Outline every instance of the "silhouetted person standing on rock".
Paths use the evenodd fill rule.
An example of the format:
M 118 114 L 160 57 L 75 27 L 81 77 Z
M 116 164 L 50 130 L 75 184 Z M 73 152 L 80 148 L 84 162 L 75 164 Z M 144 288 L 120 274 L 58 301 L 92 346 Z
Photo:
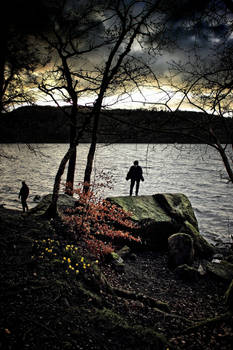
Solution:
M 137 197 L 139 190 L 140 181 L 144 181 L 143 174 L 143 173 L 142 169 L 137 160 L 135 160 L 134 163 L 134 165 L 130 167 L 130 169 L 127 175 L 126 180 L 127 180 L 131 179 L 130 190 L 130 196 L 132 196 L 133 190 L 136 181 L 136 189 L 135 193 Z
M 19 193 L 18 197 L 20 198 L 21 196 L 21 200 L 23 212 L 25 212 L 25 208 L 27 212 L 28 211 L 28 207 L 27 202 L 26 203 L 29 193 L 29 188 L 26 184 L 25 181 L 22 181 L 22 186 Z

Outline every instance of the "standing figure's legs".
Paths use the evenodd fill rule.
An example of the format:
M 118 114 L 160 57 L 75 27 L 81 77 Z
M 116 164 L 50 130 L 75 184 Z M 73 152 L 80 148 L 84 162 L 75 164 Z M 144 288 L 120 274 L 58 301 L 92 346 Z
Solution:
M 130 196 L 132 196 L 134 184 L 135 184 L 135 180 L 133 179 L 131 179 L 130 190 Z
M 26 202 L 26 199 L 25 198 L 21 198 L 23 212 L 25 212 L 25 208 L 26 210 L 27 212 L 28 210 L 28 206 Z
M 139 190 L 140 180 L 136 181 L 136 197 L 138 194 Z

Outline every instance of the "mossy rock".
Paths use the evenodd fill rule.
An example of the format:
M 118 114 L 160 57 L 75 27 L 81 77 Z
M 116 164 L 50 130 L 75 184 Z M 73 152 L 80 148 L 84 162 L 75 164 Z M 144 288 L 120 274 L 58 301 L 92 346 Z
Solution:
M 52 194 L 45 195 L 42 199 L 34 208 L 30 209 L 28 213 L 31 214 L 38 216 L 44 215 L 48 209 L 52 201 Z M 78 202 L 74 198 L 68 195 L 64 194 L 60 194 L 58 198 L 58 200 L 57 204 L 58 210 L 60 209 L 70 208 L 74 207 L 76 202 Z
M 182 225 L 183 222 L 187 220 L 198 230 L 198 223 L 196 218 L 191 204 L 188 198 L 184 194 L 178 193 L 174 193 L 170 194 L 166 193 L 151 195 L 139 196 L 133 196 L 111 197 L 107 199 L 123 208 L 124 210 L 132 213 L 132 217 L 134 221 L 141 222 L 142 220 L 149 219 L 156 221 L 154 222 L 167 223 L 171 223 L 175 222 L 178 224 Z
M 194 244 L 197 255 L 206 256 L 212 255 L 214 250 L 200 234 L 198 228 L 198 223 L 191 204 L 188 198 L 184 194 L 178 193 L 170 194 L 164 193 L 166 194 L 157 194 L 149 196 L 139 196 L 113 197 L 107 198 L 113 203 L 132 213 L 132 219 L 138 223 L 141 227 L 138 233 L 141 236 L 144 248 L 148 248 L 150 250 L 157 250 L 167 248 L 168 237 L 175 233 L 182 232 L 189 234 L 194 240 Z
M 189 221 L 185 221 L 182 226 L 181 230 L 192 237 L 194 245 L 194 247 L 195 255 L 199 257 L 204 258 L 212 256 L 215 252 L 214 246 L 213 246 L 206 241 L 205 239 L 196 228 L 196 227 L 192 225 Z
M 206 268 L 209 273 L 222 280 L 231 282 L 233 278 L 233 264 L 230 263 L 224 260 L 223 260 L 218 263 L 216 262 L 211 262 L 206 265 Z
M 117 251 L 118 256 L 122 258 L 123 259 L 129 257 L 129 256 L 131 253 L 131 249 L 126 245 L 124 245 L 121 249 Z
M 164 193 L 162 194 L 158 194 L 154 195 L 154 198 L 156 202 L 160 204 L 160 205 L 167 214 L 177 222 L 183 223 L 183 222 L 187 220 L 189 222 L 198 230 L 198 223 L 196 218 L 191 204 L 187 196 L 181 193 Z
M 114 268 L 115 269 L 119 272 L 123 272 L 125 267 L 123 259 L 115 252 L 111 252 L 110 255 L 110 261 L 112 265 Z
M 132 219 L 138 222 L 148 218 L 153 220 L 156 222 L 171 222 L 171 218 L 167 214 L 156 201 L 153 195 L 149 195 L 145 196 L 132 196 L 112 197 L 108 198 L 111 202 L 118 205 L 128 212 L 132 213 Z

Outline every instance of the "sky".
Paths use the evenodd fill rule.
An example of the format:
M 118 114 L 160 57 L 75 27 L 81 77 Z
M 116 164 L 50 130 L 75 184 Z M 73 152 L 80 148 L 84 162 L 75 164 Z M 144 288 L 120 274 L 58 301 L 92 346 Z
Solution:
M 150 68 L 159 79 L 161 90 L 156 89 L 156 81 L 148 76 L 141 78 L 141 82 L 135 88 L 129 87 L 130 97 L 125 91 L 119 96 L 117 89 L 112 89 L 105 101 L 106 105 L 123 108 L 160 108 L 159 103 L 163 104 L 173 95 L 169 106 L 174 109 L 177 105 L 180 98 L 179 94 L 175 94 L 174 88 L 169 83 L 168 77 L 172 62 L 185 63 L 188 59 L 195 63 L 194 47 L 198 53 L 201 61 L 207 65 L 213 62 L 213 51 L 222 50 L 222 43 L 226 41 L 226 35 L 230 46 L 233 37 L 231 33 L 231 16 L 233 12 L 229 11 L 228 17 L 225 16 L 226 10 L 225 2 L 230 4 L 232 0 L 198 0 L 194 1 L 182 0 L 161 0 L 160 11 L 156 11 L 152 17 L 153 21 L 157 22 L 157 26 L 150 25 L 149 30 L 151 36 L 150 40 L 143 38 L 139 43 L 135 41 L 130 53 L 138 59 L 145 60 Z M 52 7 L 53 1 L 49 0 L 32 2 L 28 0 L 8 0 L 8 8 L 4 12 L 8 21 L 9 29 L 14 28 L 22 32 L 28 37 L 33 38 L 33 42 L 42 53 L 43 45 L 37 34 L 42 33 L 52 39 L 52 28 L 51 23 L 56 16 Z M 101 16 L 98 11 L 92 11 L 87 19 L 91 22 L 100 24 L 88 35 L 82 37 L 79 44 L 84 47 L 92 43 L 93 45 L 101 41 L 106 30 L 113 32 L 108 35 L 114 36 L 114 29 L 117 24 L 114 17 L 106 22 L 106 18 L 111 15 L 110 11 Z M 71 65 L 77 65 L 77 69 L 89 71 L 102 68 L 106 61 L 111 47 L 111 43 L 91 52 L 77 60 L 71 61 Z M 83 19 L 89 4 L 91 9 L 97 10 L 101 4 L 102 0 L 67 0 L 63 13 L 75 23 Z M 158 50 L 151 51 L 151 48 L 157 46 L 161 37 L 161 27 L 159 31 L 160 19 L 166 15 L 166 29 L 163 41 Z M 135 1 L 129 16 L 136 16 L 146 5 L 146 1 Z M 79 104 L 91 104 L 97 96 L 90 93 L 79 98 Z M 52 104 L 50 98 L 40 96 L 37 104 Z M 37 70 L 38 75 L 42 74 L 52 66 L 51 62 L 50 65 Z M 53 63 L 57 62 L 57 55 L 53 52 Z M 125 5 L 128 6 L 133 0 L 125 0 Z M 181 109 L 189 109 L 187 102 Z

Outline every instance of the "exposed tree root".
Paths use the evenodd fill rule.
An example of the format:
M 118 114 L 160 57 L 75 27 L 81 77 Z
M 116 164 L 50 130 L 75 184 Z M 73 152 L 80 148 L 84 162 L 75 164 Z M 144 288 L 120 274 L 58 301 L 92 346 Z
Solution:
M 206 319 L 197 323 L 194 325 L 184 330 L 181 334 L 184 334 L 191 333 L 194 331 L 195 331 L 204 326 L 209 326 L 213 325 L 213 326 L 224 321 L 229 320 L 233 316 L 231 312 L 227 312 L 214 318 L 208 319 Z

